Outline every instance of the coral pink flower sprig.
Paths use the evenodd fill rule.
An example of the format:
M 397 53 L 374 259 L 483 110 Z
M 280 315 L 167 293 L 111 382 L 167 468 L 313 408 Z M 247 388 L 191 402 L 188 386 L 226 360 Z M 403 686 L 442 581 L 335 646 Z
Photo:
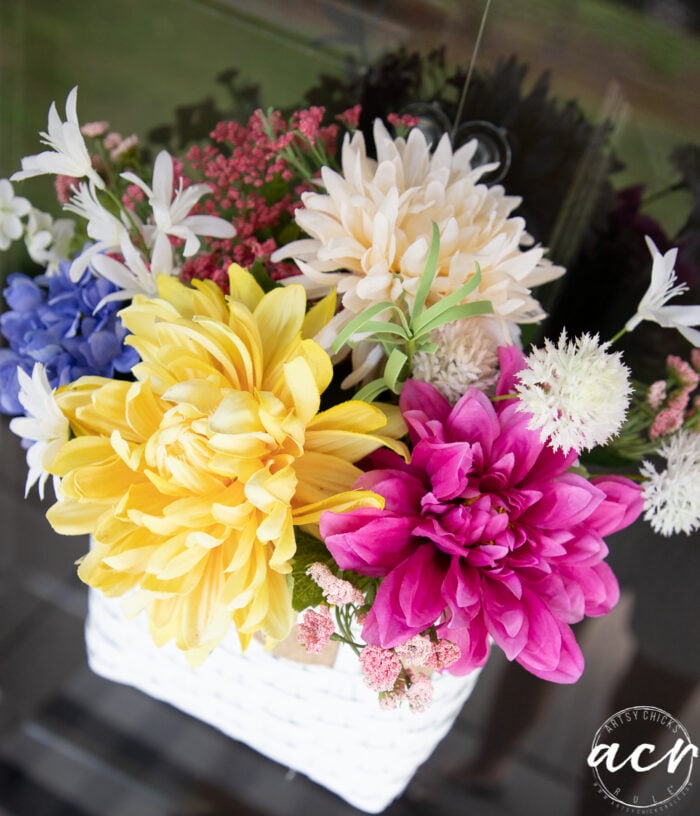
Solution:
M 181 172 L 186 184 L 203 177 L 212 185 L 213 193 L 198 211 L 230 220 L 236 230 L 236 238 L 209 241 L 206 253 L 201 253 L 186 264 L 180 276 L 185 280 L 208 278 L 225 284 L 217 270 L 226 269 L 232 262 L 248 268 L 259 262 L 273 279 L 278 280 L 298 273 L 296 266 L 288 262 L 271 262 L 270 255 L 283 243 L 298 233 L 294 220 L 294 212 L 300 205 L 301 194 L 313 188 L 308 180 L 318 174 L 322 165 L 333 161 L 338 130 L 337 124 L 323 126 L 324 108 L 312 108 L 295 112 L 288 121 L 277 111 L 256 111 L 245 124 L 232 121 L 219 122 L 210 135 L 212 143 L 204 147 L 194 146 L 187 152 Z

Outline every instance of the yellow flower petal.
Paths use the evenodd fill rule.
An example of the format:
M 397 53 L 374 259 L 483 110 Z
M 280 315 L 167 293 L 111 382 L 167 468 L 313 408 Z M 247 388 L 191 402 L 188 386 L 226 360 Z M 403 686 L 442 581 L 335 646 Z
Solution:
M 258 304 L 264 296 L 264 292 L 250 273 L 237 264 L 233 263 L 228 269 L 229 281 L 229 289 L 231 299 L 244 304 L 250 312 L 254 312 Z
M 232 266 L 230 299 L 208 280 L 186 287 L 173 278 L 158 278 L 159 298 L 138 297 L 120 313 L 142 360 L 134 368 L 135 383 L 85 377 L 56 394 L 76 436 L 60 449 L 51 470 L 62 476 L 62 498 L 48 512 L 49 519 L 60 532 L 95 534 L 94 548 L 80 561 L 79 576 L 92 586 L 114 596 L 135 593 L 130 610 L 146 609 L 152 636 L 159 645 L 173 640 L 193 664 L 202 660 L 233 624 L 244 648 L 258 630 L 271 642 L 285 638 L 294 622 L 289 574 L 296 549 L 294 525 L 314 524 L 325 509 L 341 512 L 360 506 L 381 506 L 381 498 L 370 492 L 351 489 L 360 472 L 352 463 L 400 432 L 380 409 L 354 400 L 319 414 L 321 395 L 334 374 L 329 355 L 310 337 L 332 317 L 334 299 L 330 297 L 305 314 L 304 288 L 294 284 L 265 294 L 245 271 Z

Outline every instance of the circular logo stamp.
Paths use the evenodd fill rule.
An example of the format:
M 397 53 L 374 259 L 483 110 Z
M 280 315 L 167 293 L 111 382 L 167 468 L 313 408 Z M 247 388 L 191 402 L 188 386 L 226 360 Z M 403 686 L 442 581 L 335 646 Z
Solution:
M 639 814 L 660 813 L 687 795 L 692 784 L 691 778 L 694 759 L 698 757 L 698 748 L 692 742 L 684 725 L 665 710 L 651 706 L 636 706 L 619 711 L 607 719 L 595 734 L 586 763 L 592 768 L 597 791 L 608 801 L 623 812 Z

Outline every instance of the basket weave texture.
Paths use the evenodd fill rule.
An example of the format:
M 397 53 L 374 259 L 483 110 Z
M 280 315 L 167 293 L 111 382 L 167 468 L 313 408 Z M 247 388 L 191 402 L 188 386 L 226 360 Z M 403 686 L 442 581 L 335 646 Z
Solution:
M 459 678 L 446 674 L 434 678 L 434 701 L 425 713 L 414 713 L 405 708 L 386 712 L 379 708 L 376 694 L 365 687 L 359 672 L 359 662 L 349 648 L 340 648 L 333 667 L 296 662 L 267 652 L 255 639 L 243 654 L 234 630 L 200 667 L 193 670 L 173 643 L 158 649 L 151 640 L 144 615 L 127 620 L 119 602 L 91 589 L 85 635 L 91 670 L 108 679 L 128 684 L 211 725 L 275 761 L 303 774 L 369 814 L 381 812 L 403 791 L 420 765 L 426 760 L 450 728 L 474 686 L 478 672 Z

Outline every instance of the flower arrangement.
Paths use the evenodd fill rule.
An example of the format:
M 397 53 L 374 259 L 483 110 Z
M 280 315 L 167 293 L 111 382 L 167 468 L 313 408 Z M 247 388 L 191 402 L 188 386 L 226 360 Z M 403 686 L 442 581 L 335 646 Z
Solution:
M 56 500 L 46 515 L 56 531 L 92 535 L 93 545 L 78 566 L 81 579 L 109 596 L 122 597 L 128 614 L 146 613 L 154 643 L 175 642 L 192 663 L 202 662 L 233 626 L 244 648 L 259 632 L 270 646 L 288 637 L 298 620 L 298 640 L 316 654 L 333 638 L 356 651 L 363 676 L 387 709 L 404 703 L 418 712 L 430 705 L 432 673 L 468 674 L 486 661 L 491 641 L 532 673 L 549 681 L 574 682 L 584 663 L 570 626 L 585 616 L 605 615 L 618 601 L 617 581 L 605 561 L 607 537 L 642 515 L 663 535 L 700 528 L 699 306 L 671 303 L 685 288 L 675 280 L 675 249 L 662 254 L 650 238 L 651 281 L 634 314 L 612 338 L 562 333 L 525 353 L 521 327 L 546 317 L 536 289 L 564 275 L 517 214 L 520 200 L 486 179 L 499 163 L 479 161 L 474 139 L 455 149 L 446 133 L 431 143 L 410 114 L 373 122 L 373 153 L 358 125 L 361 110 L 353 105 L 328 126 L 318 106 L 285 116 L 257 111 L 246 124 L 221 122 L 206 145 L 196 145 L 179 158 L 161 150 L 148 172 L 137 141 L 111 138 L 106 122 L 79 126 L 76 89 L 71 90 L 63 122 L 52 104 L 43 153 L 25 158 L 11 180 L 0 181 L 0 249 L 22 237 L 44 273 L 37 278 L 15 273 L 4 289 L 9 308 L 0 325 L 9 347 L 0 351 L 3 410 L 28 449 L 28 489 L 53 477 Z M 670 355 L 667 377 L 645 385 L 633 380 L 616 342 L 644 320 L 679 331 L 694 348 L 689 361 Z M 10 184 L 40 174 L 54 174 L 66 210 L 84 221 L 56 220 L 32 209 Z

